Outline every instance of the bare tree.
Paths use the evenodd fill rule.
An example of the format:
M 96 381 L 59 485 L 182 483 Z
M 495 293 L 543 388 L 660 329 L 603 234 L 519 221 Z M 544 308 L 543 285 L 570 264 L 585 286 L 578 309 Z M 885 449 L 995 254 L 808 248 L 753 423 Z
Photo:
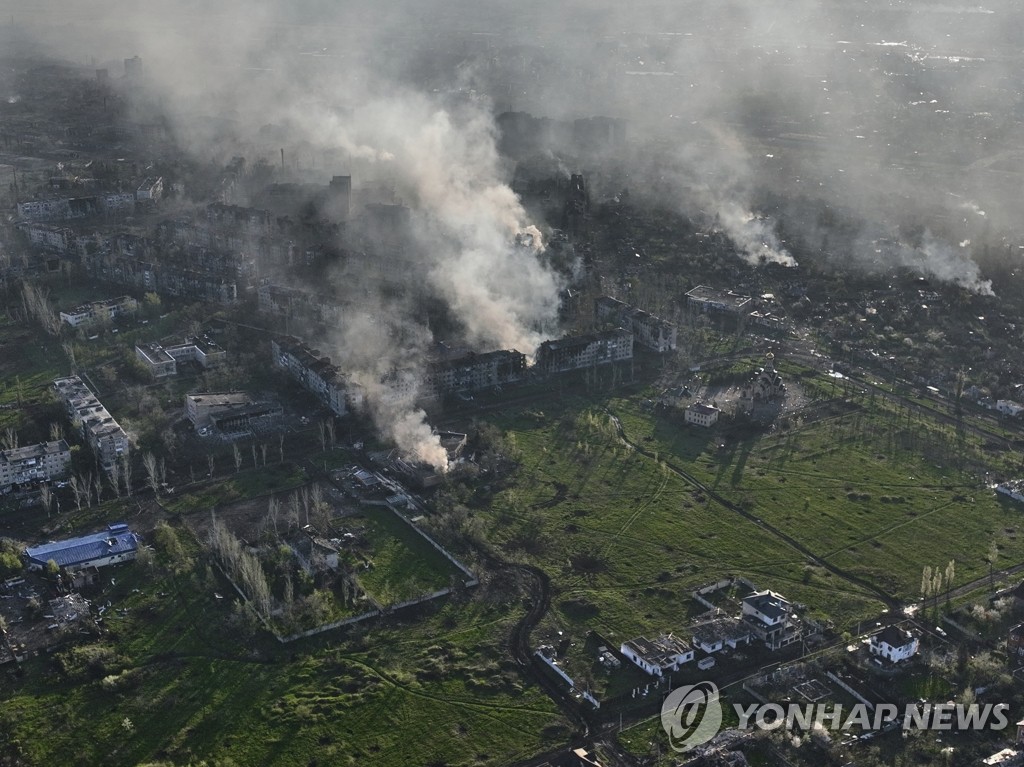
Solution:
M 61 423 L 57 422 L 51 422 L 49 429 L 49 435 L 50 441 L 59 441 L 64 439 L 63 427 Z
M 159 488 L 159 473 L 157 457 L 151 452 L 146 452 L 143 457 L 143 465 L 147 474 L 148 485 L 153 490 L 154 494 L 158 494 Z
M 101 472 L 97 472 L 93 478 L 93 487 L 96 497 L 97 505 L 99 505 L 101 501 L 103 485 L 103 475 Z
M 115 497 L 120 498 L 121 496 L 120 475 L 121 477 L 120 463 L 116 461 L 111 464 L 108 476 L 111 485 L 115 493 Z
M 326 427 L 330 446 L 333 451 L 336 443 L 336 428 L 334 419 L 331 417 L 326 420 Z
M 279 538 L 278 526 L 277 524 L 280 507 L 280 503 L 277 497 L 272 495 L 269 500 L 268 505 L 268 519 L 274 530 L 275 538 Z
M 6 427 L 0 442 L 5 450 L 13 450 L 19 446 L 19 440 L 17 430 L 13 427 Z
M 309 486 L 305 486 L 300 489 L 301 500 L 305 518 L 305 524 L 309 525 L 310 499 Z
M 322 451 L 326 451 L 327 433 L 326 420 L 320 420 L 318 423 L 319 434 L 322 447 Z
M 279 435 L 279 459 L 282 464 L 284 461 L 284 435 L 283 433 Z
M 40 501 L 47 515 L 50 513 L 52 501 L 52 491 L 48 483 L 43 482 L 40 486 Z
M 78 474 L 70 476 L 69 485 L 73 495 L 77 510 L 81 511 L 82 503 L 82 484 L 81 479 Z
M 131 497 L 132 493 L 132 465 L 128 453 L 124 453 L 122 456 L 122 469 L 121 473 L 123 479 L 126 496 Z
M 238 443 L 232 443 L 234 461 L 236 468 L 236 473 L 240 470 L 242 462 L 242 454 L 237 444 Z
M 91 508 L 92 504 L 93 473 L 89 472 L 82 480 L 83 493 L 86 503 L 87 508 Z
M 329 521 L 328 511 L 329 507 L 324 496 L 323 487 L 318 483 L 312 486 L 311 495 L 311 501 L 314 523 L 319 530 L 323 531 Z
M 211 477 L 213 476 L 215 467 L 215 461 L 214 457 L 212 453 L 207 455 L 207 460 L 209 475 Z
M 22 285 L 22 302 L 26 319 L 34 319 L 42 326 L 45 331 L 51 335 L 58 335 L 61 328 L 61 320 L 48 301 L 48 295 L 46 291 L 27 282 Z
M 946 600 L 948 605 L 951 598 L 951 590 L 953 582 L 955 578 L 955 560 L 950 560 L 945 570 Z
M 63 350 L 68 359 L 72 373 L 77 373 L 77 365 L 74 346 L 73 342 L 70 340 L 65 340 L 62 345 Z
M 262 465 L 266 466 L 267 459 L 268 445 L 264 442 L 260 444 L 260 448 L 262 460 Z
M 251 451 L 253 462 L 254 468 L 258 468 L 257 449 L 256 443 L 254 441 L 251 445 Z

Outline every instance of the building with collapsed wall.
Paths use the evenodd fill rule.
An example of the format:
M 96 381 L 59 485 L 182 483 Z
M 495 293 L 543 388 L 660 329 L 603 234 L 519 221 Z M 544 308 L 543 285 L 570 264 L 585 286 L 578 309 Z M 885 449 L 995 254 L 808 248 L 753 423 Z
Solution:
M 552 374 L 606 365 L 618 362 L 632 361 L 633 355 L 633 334 L 623 328 L 609 331 L 587 334 L 546 341 L 537 350 L 535 361 L 535 368 L 539 373 Z
M 736 315 L 744 315 L 752 309 L 752 298 L 731 291 L 724 291 L 703 285 L 699 285 L 686 293 L 688 304 L 691 308 L 703 312 L 717 312 Z
M 471 393 L 515 383 L 521 380 L 526 374 L 526 356 L 516 350 L 498 350 L 490 352 L 482 353 L 469 352 L 447 359 L 434 362 L 429 365 L 426 374 L 426 387 L 439 395 L 451 393 Z
M 294 337 L 281 336 L 271 340 L 272 355 L 275 366 L 286 371 L 291 377 L 312 393 L 337 416 L 345 416 L 350 407 L 360 409 L 362 405 L 362 398 L 359 388 L 351 384 L 329 358 Z
M 677 327 L 671 323 L 609 296 L 602 296 L 595 299 L 595 316 L 599 323 L 615 324 L 632 332 L 636 343 L 657 353 L 663 353 L 677 349 Z

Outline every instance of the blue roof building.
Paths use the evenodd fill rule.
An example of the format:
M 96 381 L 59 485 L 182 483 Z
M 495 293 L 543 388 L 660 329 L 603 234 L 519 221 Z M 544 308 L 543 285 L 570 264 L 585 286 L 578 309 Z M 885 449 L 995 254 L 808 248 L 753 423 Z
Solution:
M 61 568 L 70 571 L 93 567 L 101 567 L 115 563 L 134 560 L 137 555 L 140 539 L 125 523 L 109 524 L 107 530 L 77 538 L 43 544 L 39 546 L 26 548 L 24 553 L 29 569 L 43 569 L 51 559 Z

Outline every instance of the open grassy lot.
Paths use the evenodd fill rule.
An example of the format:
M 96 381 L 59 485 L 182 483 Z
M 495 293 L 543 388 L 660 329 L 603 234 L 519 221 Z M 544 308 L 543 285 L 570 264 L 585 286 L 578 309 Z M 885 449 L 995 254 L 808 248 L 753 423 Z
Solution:
M 268 493 L 298 487 L 306 481 L 306 474 L 302 468 L 290 463 L 282 463 L 251 469 L 246 469 L 195 489 L 186 491 L 167 501 L 163 505 L 172 514 L 187 514 L 200 511 L 208 513 L 215 506 L 241 500 Z
M 798 417 L 764 435 L 726 439 L 724 443 L 701 445 L 692 431 L 643 412 L 628 398 L 609 402 L 609 409 L 620 417 L 630 439 L 650 438 L 647 445 L 733 502 L 796 538 L 823 559 L 865 578 L 899 599 L 912 600 L 919 595 L 922 568 L 956 561 L 956 583 L 967 581 L 988 573 L 988 557 L 994 546 L 1003 567 L 1024 561 L 1024 545 L 1019 541 L 1020 509 L 997 498 L 976 473 L 978 465 L 998 465 L 998 458 L 983 453 L 981 440 L 969 434 L 959 439 L 952 426 L 935 423 L 926 414 L 906 413 L 888 403 L 863 398 L 836 414 L 805 421 Z
M 393 605 L 449 586 L 453 577 L 462 575 L 445 557 L 386 508 L 370 507 L 360 516 L 348 519 L 355 523 L 365 523 L 365 533 L 369 547 L 372 567 L 357 572 L 356 578 L 361 586 L 374 600 L 383 605 Z
M 537 410 L 507 414 L 499 424 L 511 432 L 524 462 L 515 485 L 498 496 L 485 537 L 501 544 L 508 553 L 534 562 L 549 572 L 556 584 L 555 615 L 569 630 L 595 629 L 614 642 L 643 633 L 680 629 L 689 618 L 692 587 L 728 575 L 742 575 L 807 604 L 813 613 L 849 620 L 878 611 L 882 605 L 863 589 L 826 573 L 808 578 L 806 557 L 783 541 L 765 534 L 757 525 L 715 502 L 671 470 L 665 459 L 689 465 L 712 446 L 710 433 L 675 430 L 678 453 L 644 455 L 621 442 L 605 407 L 622 407 L 623 400 L 566 399 Z M 642 445 L 659 422 L 637 409 L 626 429 Z
M 874 593 L 810 560 L 765 526 L 792 537 L 819 559 L 899 600 L 912 601 L 919 597 L 922 568 L 955 562 L 956 584 L 987 575 L 990 552 L 998 551 L 997 568 L 1024 561 L 1024 541 L 1019 540 L 1020 508 L 997 499 L 976 473 L 977 465 L 994 462 L 978 437 L 861 392 L 851 401 L 825 399 L 835 392 L 830 380 L 814 380 L 804 370 L 812 403 L 806 412 L 788 416 L 773 429 L 697 429 L 642 405 L 649 391 L 622 396 L 569 396 L 502 414 L 495 422 L 510 434 L 523 463 L 514 485 L 498 495 L 492 509 L 485 512 L 485 538 L 500 545 L 506 554 L 540 565 L 552 576 L 557 590 L 548 629 L 577 634 L 593 628 L 613 642 L 643 633 L 680 629 L 689 618 L 691 587 L 727 575 L 741 575 L 807 605 L 808 615 L 831 618 L 840 630 L 884 607 Z M 710 498 L 684 477 L 690 476 L 754 518 L 749 519 Z M 613 416 L 619 423 L 631 447 L 619 438 Z
M 132 765 L 154 761 L 292 765 L 325 764 L 498 764 L 528 756 L 569 732 L 553 706 L 538 689 L 524 684 L 502 648 L 510 625 L 521 614 L 518 596 L 483 590 L 403 620 L 394 618 L 348 635 L 335 634 L 282 647 L 255 626 L 231 597 L 229 587 L 205 564 L 191 535 L 180 529 L 181 550 L 173 556 L 160 550 L 153 566 L 136 563 L 108 571 L 117 586 L 106 580 L 101 600 L 112 602 L 104 617 L 106 635 L 28 663 L 25 673 L 0 685 L 0 753 L 16 755 L 22 764 Z

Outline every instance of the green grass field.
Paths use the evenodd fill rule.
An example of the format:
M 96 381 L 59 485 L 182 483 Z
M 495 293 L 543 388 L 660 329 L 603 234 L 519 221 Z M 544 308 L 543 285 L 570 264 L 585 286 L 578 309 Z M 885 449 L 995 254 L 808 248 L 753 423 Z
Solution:
M 356 577 L 361 587 L 377 602 L 383 605 L 392 605 L 448 587 L 453 577 L 461 575 L 456 568 L 425 540 L 395 516 L 389 509 L 370 507 L 352 521 L 366 524 L 366 537 L 370 548 L 371 568 L 358 571 Z
M 27 764 L 132 765 L 149 762 L 302 765 L 311 763 L 396 765 L 438 763 L 496 765 L 537 752 L 552 739 L 566 739 L 569 730 L 541 691 L 524 683 L 501 645 L 520 608 L 482 592 L 459 604 L 445 604 L 416 619 L 385 621 L 345 636 L 334 634 L 284 647 L 238 618 L 229 587 L 203 563 L 195 540 L 181 532 L 189 562 L 174 576 L 165 566 L 125 565 L 110 571 L 118 583 L 102 595 L 113 603 L 105 616 L 106 636 L 27 663 L 24 674 L 0 688 L 0 749 Z
M 990 551 L 998 550 L 997 568 L 1024 561 L 1024 541 L 1019 540 L 1020 509 L 997 499 L 964 464 L 987 461 L 979 439 L 969 436 L 958 442 L 952 428 L 931 422 L 926 415 L 907 416 L 883 401 L 849 403 L 817 420 L 792 419 L 768 433 L 724 437 L 721 429 L 708 432 L 638 406 L 648 393 L 627 397 L 571 397 L 503 415 L 498 424 L 513 434 L 524 462 L 514 486 L 500 494 L 488 516 L 487 538 L 500 544 L 507 554 L 539 564 L 553 576 L 558 590 L 554 620 L 568 631 L 593 628 L 612 639 L 681 628 L 688 618 L 691 587 L 729 575 L 742 575 L 808 606 L 809 615 L 833 620 L 840 630 L 884 607 L 873 593 L 809 560 L 783 540 L 702 493 L 673 470 L 691 475 L 733 504 L 795 539 L 820 559 L 902 601 L 918 598 L 922 569 L 956 561 L 956 584 L 986 575 Z M 620 442 L 610 416 L 618 416 L 627 439 L 641 448 L 644 454 Z M 831 388 L 823 381 L 819 396 Z
M 290 463 L 268 465 L 255 469 L 246 469 L 196 489 L 187 491 L 163 503 L 164 507 L 173 514 L 187 514 L 197 512 L 206 512 L 218 505 L 246 499 L 272 492 L 282 491 L 302 485 L 306 480 L 305 472 L 299 467 Z

